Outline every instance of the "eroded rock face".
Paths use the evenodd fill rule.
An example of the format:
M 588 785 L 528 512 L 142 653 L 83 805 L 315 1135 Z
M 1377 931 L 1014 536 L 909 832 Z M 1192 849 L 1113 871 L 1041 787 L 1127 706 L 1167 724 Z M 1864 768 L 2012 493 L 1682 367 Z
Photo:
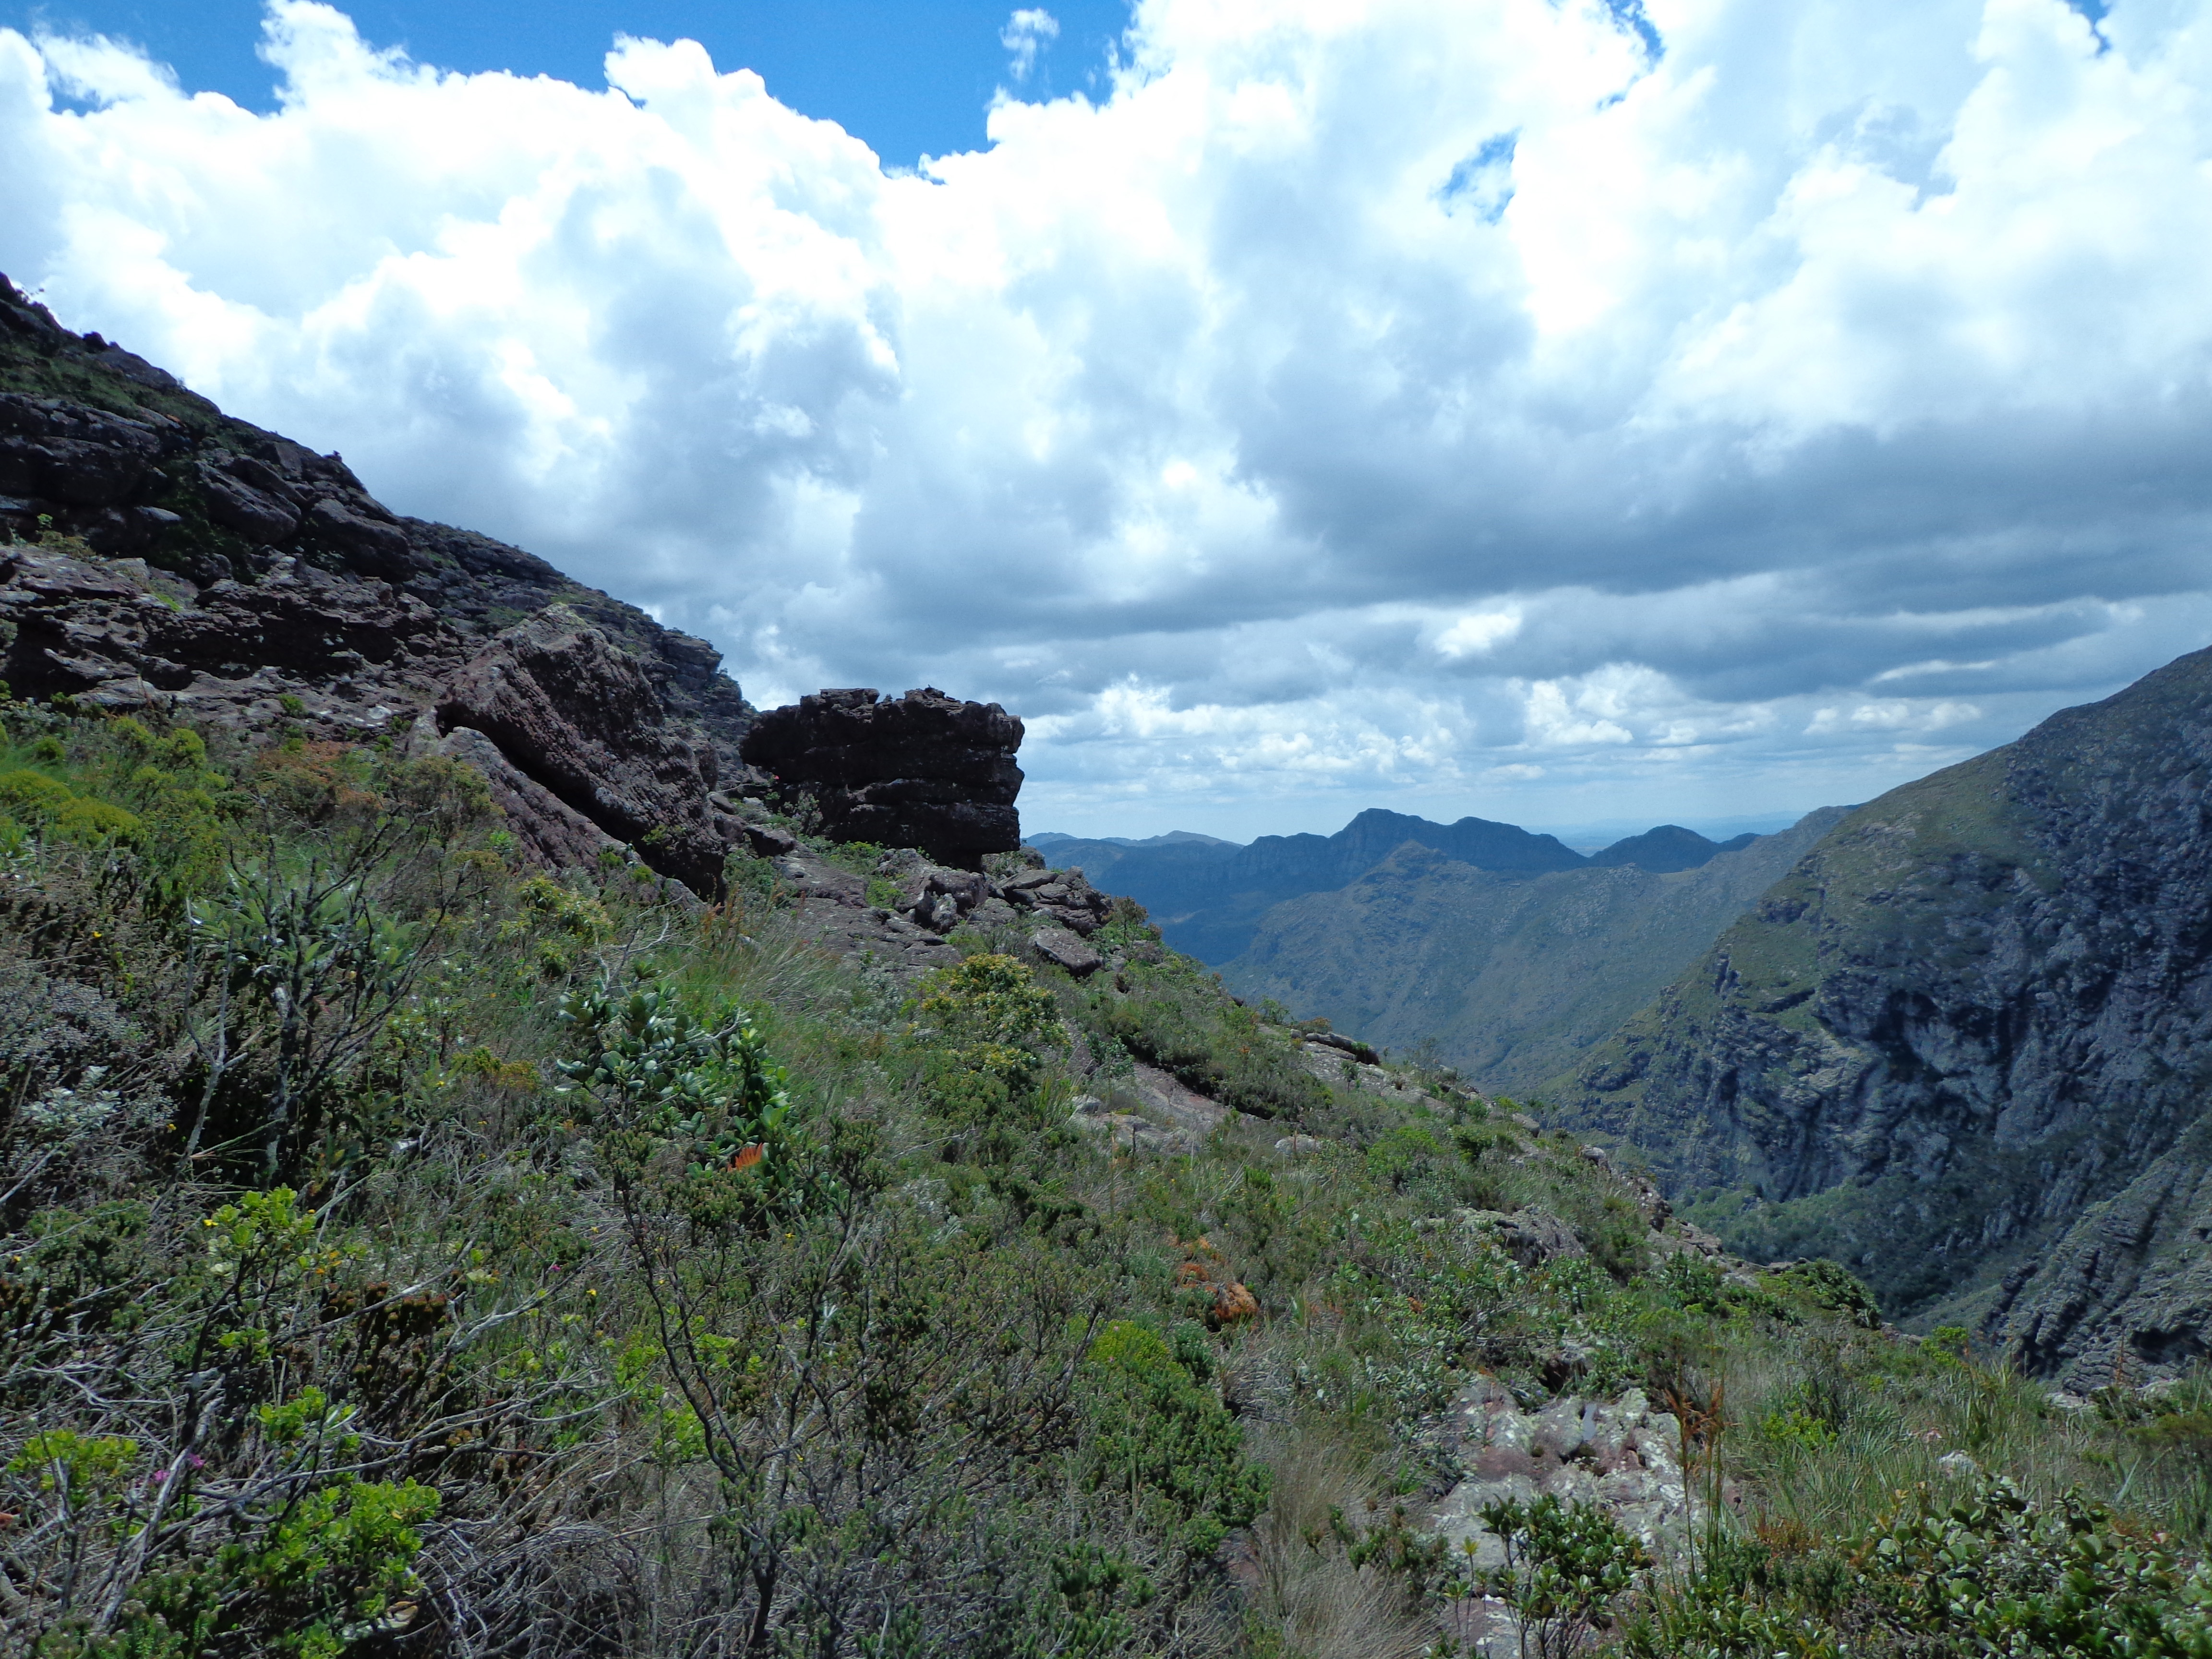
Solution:
M 428 688 L 419 682 L 451 665 L 461 653 L 428 605 L 383 583 L 363 583 L 283 557 L 252 586 L 224 579 L 204 589 L 137 559 L 92 559 L 48 547 L 0 546 L 0 673 L 17 696 L 36 698 L 63 693 L 118 712 L 155 707 L 178 716 L 247 729 L 285 719 L 278 697 L 311 693 L 329 736 L 380 731 L 399 712 L 418 708 Z
M 65 509 L 108 507 L 128 501 L 162 454 L 165 437 L 155 425 L 63 399 L 0 393 L 0 495 L 50 500 Z
M 1010 877 L 1001 884 L 1001 894 L 1011 905 L 1032 914 L 1038 920 L 1088 939 L 1105 921 L 1111 913 L 1112 897 L 1091 886 L 1079 866 L 1060 870 L 1034 867 Z
M 1106 959 L 1076 934 L 1062 927 L 1041 928 L 1031 936 L 1030 945 L 1041 957 L 1080 980 L 1094 973 L 1104 965 Z
M 505 817 L 505 827 L 538 861 L 553 867 L 587 867 L 596 863 L 603 852 L 623 846 L 616 838 L 520 770 L 488 735 L 464 726 L 445 735 L 430 751 L 474 767 L 485 779 L 492 801 Z
M 555 606 L 501 633 L 446 687 L 434 710 L 441 732 L 467 727 L 489 738 L 514 767 L 606 833 L 633 846 L 651 866 L 706 896 L 719 892 L 726 844 L 716 829 L 707 799 L 714 784 L 713 750 L 696 747 L 671 731 L 658 693 L 637 660 L 565 607 Z
M 2005 1279 L 1981 1326 L 1984 1339 L 2033 1373 L 2051 1376 L 2085 1395 L 2114 1382 L 2171 1376 L 2212 1356 L 2212 1117 L 2201 1118 L 2160 1158 L 2112 1199 L 2087 1212 L 2051 1251 L 2021 1262 Z
M 833 840 L 921 848 L 939 865 L 974 870 L 987 853 L 1012 851 L 1020 844 L 1016 799 L 1024 777 L 1014 759 L 1024 735 L 1022 722 L 996 704 L 962 702 L 929 687 L 887 700 L 873 689 L 826 690 L 757 717 L 741 747 L 742 759 L 771 775 L 784 796 L 811 795 L 825 835 Z

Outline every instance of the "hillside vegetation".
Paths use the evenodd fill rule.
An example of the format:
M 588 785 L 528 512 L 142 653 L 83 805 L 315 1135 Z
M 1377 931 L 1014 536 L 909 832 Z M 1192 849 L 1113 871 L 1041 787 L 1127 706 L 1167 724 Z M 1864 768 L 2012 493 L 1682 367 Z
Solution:
M 2205 1654 L 2212 1397 L 2197 1387 L 2056 1403 L 1964 1342 L 1898 1340 L 1850 1275 L 1822 1263 L 1753 1270 L 1717 1255 L 1633 1176 L 1442 1079 L 1329 1058 L 1237 1005 L 1126 904 L 1094 938 L 1111 965 L 1081 982 L 969 933 L 960 961 L 911 982 L 814 951 L 775 864 L 733 854 L 726 905 L 708 908 L 619 851 L 561 874 L 529 866 L 468 767 L 289 733 L 263 743 L 58 702 L 0 710 L 0 1606 L 9 1650 L 56 1659 L 255 1655 L 1374 1656 L 1611 1649 L 1638 1655 Z M 1613 1399 L 1650 1408 L 1639 1481 L 1676 1520 L 1642 1538 L 1618 1521 L 1583 1433 L 1527 1465 L 1600 1498 L 1488 1504 L 1472 1554 L 1431 1528 L 1439 1498 L 1486 1477 L 1467 1413 L 1566 1425 Z M 1139 1066 L 1171 1065 L 1246 1106 L 1178 1151 L 1090 1127 L 1101 1103 L 1134 1121 Z M 814 848 L 865 870 L 877 849 Z

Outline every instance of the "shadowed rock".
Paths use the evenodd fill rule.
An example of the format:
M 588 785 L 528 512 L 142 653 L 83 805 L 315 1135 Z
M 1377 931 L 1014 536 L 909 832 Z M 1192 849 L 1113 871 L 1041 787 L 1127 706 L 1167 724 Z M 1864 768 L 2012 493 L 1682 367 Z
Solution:
M 772 775 L 785 796 L 811 795 L 819 811 L 823 833 L 833 840 L 921 848 L 940 865 L 976 870 L 985 854 L 1015 850 L 1020 842 L 1015 803 L 1024 777 L 1014 759 L 1024 735 L 1023 723 L 998 705 L 961 701 L 930 687 L 888 700 L 873 689 L 827 690 L 759 716 L 741 746 L 744 761 Z

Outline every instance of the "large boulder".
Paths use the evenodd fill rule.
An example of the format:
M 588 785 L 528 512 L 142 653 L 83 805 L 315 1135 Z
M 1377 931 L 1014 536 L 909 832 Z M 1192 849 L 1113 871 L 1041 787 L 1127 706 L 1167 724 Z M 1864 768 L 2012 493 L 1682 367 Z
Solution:
M 1019 822 L 1015 803 L 1024 777 L 1014 759 L 1024 736 L 1023 722 L 997 704 L 960 701 L 931 687 L 886 700 L 874 689 L 826 690 L 759 716 L 742 743 L 742 759 L 773 775 L 786 797 L 811 794 L 819 812 L 823 833 L 833 840 L 921 848 L 939 865 L 975 871 L 988 853 L 1012 851 L 1019 846 Z
M 690 743 L 669 728 L 659 696 L 640 661 L 564 606 L 556 605 L 502 632 L 450 683 L 437 700 L 434 716 L 441 734 L 467 727 L 488 737 L 515 769 L 615 838 L 631 844 L 651 867 L 710 897 L 720 893 L 726 849 L 707 799 L 715 782 L 712 749 Z

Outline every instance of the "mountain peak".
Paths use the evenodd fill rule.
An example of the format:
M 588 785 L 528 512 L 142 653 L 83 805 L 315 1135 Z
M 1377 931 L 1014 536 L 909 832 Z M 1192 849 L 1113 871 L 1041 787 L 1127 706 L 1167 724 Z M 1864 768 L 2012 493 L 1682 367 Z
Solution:
M 1615 842 L 1589 857 L 1590 865 L 1603 867 L 1632 866 L 1657 874 L 1699 867 L 1720 853 L 1739 849 L 1757 837 L 1747 834 L 1718 843 L 1688 828 L 1669 823 Z

